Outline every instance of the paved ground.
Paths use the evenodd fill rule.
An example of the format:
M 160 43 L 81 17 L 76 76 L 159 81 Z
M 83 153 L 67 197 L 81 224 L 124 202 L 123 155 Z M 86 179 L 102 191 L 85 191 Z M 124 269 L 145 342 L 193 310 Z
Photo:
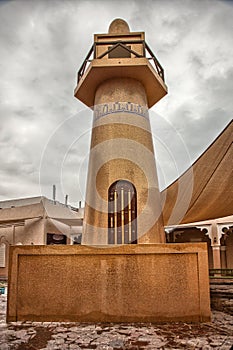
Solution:
M 169 324 L 97 324 L 63 323 L 57 323 L 19 322 L 6 324 L 5 320 L 6 306 L 6 296 L 0 295 L 0 350 L 18 349 L 19 350 L 33 350 L 37 349 L 50 350 L 60 349 L 65 350 L 93 349 L 100 350 L 127 350 L 160 349 L 166 350 L 171 349 L 175 350 L 182 349 L 197 349 L 208 350 L 212 349 L 219 350 L 233 350 L 233 316 L 222 312 L 213 311 L 212 323 L 196 324 L 177 323 Z

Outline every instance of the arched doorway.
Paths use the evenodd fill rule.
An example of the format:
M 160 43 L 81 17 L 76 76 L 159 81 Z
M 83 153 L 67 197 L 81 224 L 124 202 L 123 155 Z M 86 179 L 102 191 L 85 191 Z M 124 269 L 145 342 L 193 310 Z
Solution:
M 223 233 L 221 239 L 220 238 L 221 247 L 220 245 L 221 253 L 221 268 L 224 269 L 233 269 L 233 253 L 232 255 L 233 247 L 233 226 L 228 226 L 230 227 L 223 227 L 222 230 Z
M 133 184 L 128 181 L 124 180 L 118 180 L 112 184 L 109 188 L 108 193 L 108 244 L 137 244 L 137 201 L 136 190 Z
M 199 242 L 206 242 L 207 244 L 208 254 L 209 268 L 212 269 L 213 267 L 213 255 L 211 245 L 211 240 L 207 234 L 207 230 L 205 228 L 201 229 L 194 226 L 192 227 L 179 227 L 174 229 L 167 234 L 167 243 L 184 243 L 188 242 L 192 243 Z

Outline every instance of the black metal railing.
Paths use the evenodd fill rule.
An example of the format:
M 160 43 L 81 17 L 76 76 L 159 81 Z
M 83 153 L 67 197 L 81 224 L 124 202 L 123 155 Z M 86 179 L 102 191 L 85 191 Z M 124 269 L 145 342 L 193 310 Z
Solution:
M 233 278 L 233 269 L 210 269 L 209 272 L 209 276 L 212 277 L 222 277 Z
M 83 76 L 89 63 L 94 59 L 101 59 L 105 56 L 109 54 L 111 52 L 116 48 L 120 46 L 125 50 L 126 50 L 131 54 L 135 55 L 135 58 L 140 58 L 144 57 L 152 61 L 156 70 L 158 74 L 162 79 L 164 81 L 165 81 L 164 76 L 164 71 L 161 65 L 158 60 L 155 56 L 152 51 L 144 40 L 129 40 L 125 41 L 109 41 L 97 42 L 93 44 L 86 57 L 83 63 L 78 72 L 78 83 Z M 128 46 L 125 46 L 128 44 L 135 45 L 139 44 L 142 45 L 142 55 L 137 52 L 133 50 Z M 97 46 L 105 46 L 107 45 L 111 45 L 111 47 L 107 49 L 107 50 L 97 57 Z

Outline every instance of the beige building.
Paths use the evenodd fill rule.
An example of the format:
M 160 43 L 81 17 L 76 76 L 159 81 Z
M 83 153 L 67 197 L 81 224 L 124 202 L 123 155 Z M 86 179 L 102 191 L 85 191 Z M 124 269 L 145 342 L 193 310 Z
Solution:
M 208 251 L 209 269 L 233 269 L 233 215 L 226 217 L 192 223 L 184 224 L 179 225 L 175 226 L 166 227 L 166 238 L 168 243 L 200 242 L 206 242 L 208 247 Z M 221 271 L 223 274 L 228 272 Z
M 107 34 L 98 34 L 94 36 L 94 43 L 78 74 L 78 82 L 75 92 L 75 96 L 94 110 L 94 116 L 87 182 L 87 188 L 83 228 L 82 246 L 64 246 L 73 241 L 72 236 L 77 234 L 74 224 L 84 216 L 74 210 L 43 199 L 40 205 L 42 210 L 31 215 L 32 207 L 39 203 L 29 204 L 27 216 L 21 212 L 21 221 L 32 220 L 37 226 L 34 232 L 30 227 L 18 235 L 15 228 L 16 218 L 12 219 L 10 213 L 6 213 L 6 218 L 13 227 L 11 234 L 12 244 L 21 243 L 28 246 L 16 246 L 11 249 L 9 296 L 8 300 L 7 321 L 30 320 L 38 321 L 125 322 L 185 321 L 187 322 L 210 321 L 210 308 L 208 274 L 208 258 L 205 244 L 165 244 L 165 234 L 162 208 L 166 209 L 166 200 L 161 194 L 159 189 L 148 110 L 167 93 L 162 67 L 144 40 L 144 32 L 130 32 L 128 24 L 119 18 L 111 23 Z M 57 247 L 39 246 L 34 247 L 27 244 L 55 244 L 58 242 L 65 245 Z M 2 209 L 16 211 L 14 207 Z M 182 197 L 178 203 L 183 206 Z
M 9 245 L 43 245 L 66 244 L 80 244 L 81 242 L 82 225 L 83 217 L 83 208 L 75 208 L 61 203 L 57 201 L 50 200 L 45 197 L 35 197 L 31 198 L 27 198 L 3 201 L 0 202 L 0 278 L 7 278 L 8 260 Z

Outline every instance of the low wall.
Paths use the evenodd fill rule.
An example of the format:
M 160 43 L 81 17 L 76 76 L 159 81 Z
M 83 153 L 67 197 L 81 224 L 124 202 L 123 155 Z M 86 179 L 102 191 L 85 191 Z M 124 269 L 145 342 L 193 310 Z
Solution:
M 202 321 L 210 321 L 210 307 L 207 250 L 205 243 L 187 243 L 182 244 L 162 244 L 128 245 L 115 247 L 59 246 L 16 246 L 10 248 L 9 285 L 7 321 L 24 321 L 28 320 L 45 321 L 121 322 Z
M 211 307 L 216 310 L 228 313 L 233 316 L 233 278 L 212 278 L 210 281 L 210 289 L 211 303 Z

